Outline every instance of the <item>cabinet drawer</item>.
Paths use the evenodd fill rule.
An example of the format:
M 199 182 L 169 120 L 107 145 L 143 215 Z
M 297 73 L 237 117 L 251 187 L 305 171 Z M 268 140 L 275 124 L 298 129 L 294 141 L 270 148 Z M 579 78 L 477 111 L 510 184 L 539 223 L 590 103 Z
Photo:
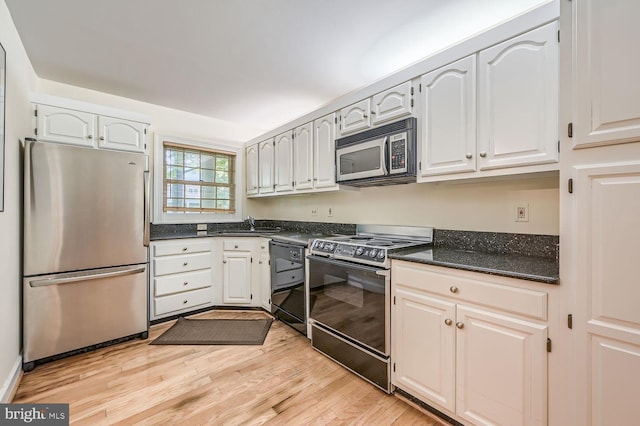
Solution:
M 463 301 L 493 308 L 541 320 L 547 320 L 547 294 L 543 292 L 516 287 L 508 284 L 515 284 L 518 279 L 502 279 L 500 283 L 492 282 L 485 278 L 483 274 L 477 273 L 462 274 L 448 273 L 447 268 L 439 268 L 407 262 L 398 262 L 393 264 L 392 273 L 392 284 L 399 284 L 453 299 L 457 301 Z
M 212 261 L 212 257 L 211 253 L 198 253 L 189 255 L 163 257 L 154 259 L 154 276 L 159 276 L 168 274 L 192 271 L 211 268 Z
M 181 274 L 170 275 L 154 278 L 154 296 L 161 296 L 208 287 L 212 286 L 212 273 L 210 269 L 206 269 L 200 271 Z
M 303 263 L 291 261 L 287 259 L 276 258 L 275 261 L 275 272 L 277 273 L 303 267 Z
M 154 301 L 155 314 L 156 316 L 191 308 L 213 302 L 213 293 L 211 288 L 206 288 L 182 293 L 155 298 Z
M 252 251 L 254 246 L 254 239 L 234 239 L 230 240 L 226 238 L 223 242 L 223 251 Z
M 164 243 L 165 242 L 154 243 L 154 245 L 152 256 L 162 256 L 184 254 L 206 252 L 211 250 L 211 244 L 210 240 L 197 240 L 189 239 L 187 240 L 175 241 Z
M 297 283 L 304 281 L 304 268 L 295 269 L 281 272 L 276 274 L 276 283 L 274 283 L 274 288 L 280 288 L 286 286 L 290 284 Z

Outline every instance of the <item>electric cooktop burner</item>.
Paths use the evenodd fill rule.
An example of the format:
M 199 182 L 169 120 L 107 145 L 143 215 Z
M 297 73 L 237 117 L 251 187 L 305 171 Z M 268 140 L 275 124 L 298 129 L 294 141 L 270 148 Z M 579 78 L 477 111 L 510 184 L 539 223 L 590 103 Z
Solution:
M 317 239 L 313 241 L 310 247 L 310 254 L 319 256 L 376 266 L 389 269 L 390 265 L 388 254 L 394 251 L 405 248 L 431 244 L 433 239 L 433 228 L 394 226 L 362 225 L 357 227 L 358 234 L 349 236 L 339 236 Z

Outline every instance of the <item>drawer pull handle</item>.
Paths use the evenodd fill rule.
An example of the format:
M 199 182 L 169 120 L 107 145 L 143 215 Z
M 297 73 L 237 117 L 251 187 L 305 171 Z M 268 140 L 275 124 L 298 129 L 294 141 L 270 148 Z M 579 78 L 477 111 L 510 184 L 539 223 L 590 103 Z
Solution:
M 228 260 L 223 260 L 223 264 L 224 262 L 226 265 L 227 261 Z
M 188 300 L 183 300 L 183 304 L 187 304 L 188 302 Z
M 451 319 L 447 318 L 447 320 L 446 318 L 444 322 L 447 326 L 451 326 L 453 322 Z
M 188 284 L 188 281 L 186 281 L 182 284 L 185 286 L 189 285 Z
M 263 263 L 261 259 L 259 262 L 259 264 L 262 264 Z
M 186 252 L 188 249 L 189 248 L 185 247 L 181 250 L 184 251 Z
M 464 327 L 464 323 L 462 322 L 458 322 L 457 321 L 456 326 L 459 329 L 463 329 Z
M 183 265 L 183 266 L 187 266 L 188 264 L 188 262 L 184 262 Z
M 456 293 L 458 292 L 458 288 L 456 286 L 452 286 L 451 285 L 450 290 L 452 293 Z
M 261 249 L 265 249 L 265 248 L 264 244 L 262 247 L 261 245 Z
M 238 245 L 234 245 L 234 248 L 237 249 L 240 247 Z

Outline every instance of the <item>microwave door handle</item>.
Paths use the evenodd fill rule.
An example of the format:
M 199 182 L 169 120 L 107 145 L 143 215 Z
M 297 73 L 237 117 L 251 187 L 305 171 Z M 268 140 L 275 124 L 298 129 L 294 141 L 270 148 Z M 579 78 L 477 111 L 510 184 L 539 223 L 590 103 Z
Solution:
M 389 150 L 389 137 L 385 135 L 384 144 L 384 174 L 387 175 L 389 174 L 389 156 L 390 158 Z

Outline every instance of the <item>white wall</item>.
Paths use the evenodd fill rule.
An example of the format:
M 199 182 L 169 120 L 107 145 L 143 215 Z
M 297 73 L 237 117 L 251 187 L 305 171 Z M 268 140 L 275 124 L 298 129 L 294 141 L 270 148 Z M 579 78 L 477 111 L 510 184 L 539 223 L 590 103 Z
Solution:
M 559 235 L 559 185 L 557 176 L 541 178 L 512 179 L 499 181 L 433 184 L 429 183 L 363 188 L 358 190 L 306 195 L 282 196 L 247 200 L 246 212 L 257 218 L 350 223 L 428 226 L 443 229 L 554 235 Z M 515 207 L 524 203 L 529 205 L 529 222 L 515 222 Z M 318 212 L 315 216 L 311 213 L 314 208 Z M 330 207 L 333 215 L 328 215 Z
M 6 105 L 4 187 L 4 212 L 0 212 L 0 295 L 0 339 L 2 343 L 0 351 L 0 402 L 6 402 L 21 366 L 21 340 L 20 336 L 21 308 L 20 290 L 21 282 L 21 219 L 22 215 L 21 202 L 20 139 L 29 134 L 29 93 L 36 87 L 37 79 L 9 13 L 4 0 L 0 4 L 0 40 L 6 52 Z

